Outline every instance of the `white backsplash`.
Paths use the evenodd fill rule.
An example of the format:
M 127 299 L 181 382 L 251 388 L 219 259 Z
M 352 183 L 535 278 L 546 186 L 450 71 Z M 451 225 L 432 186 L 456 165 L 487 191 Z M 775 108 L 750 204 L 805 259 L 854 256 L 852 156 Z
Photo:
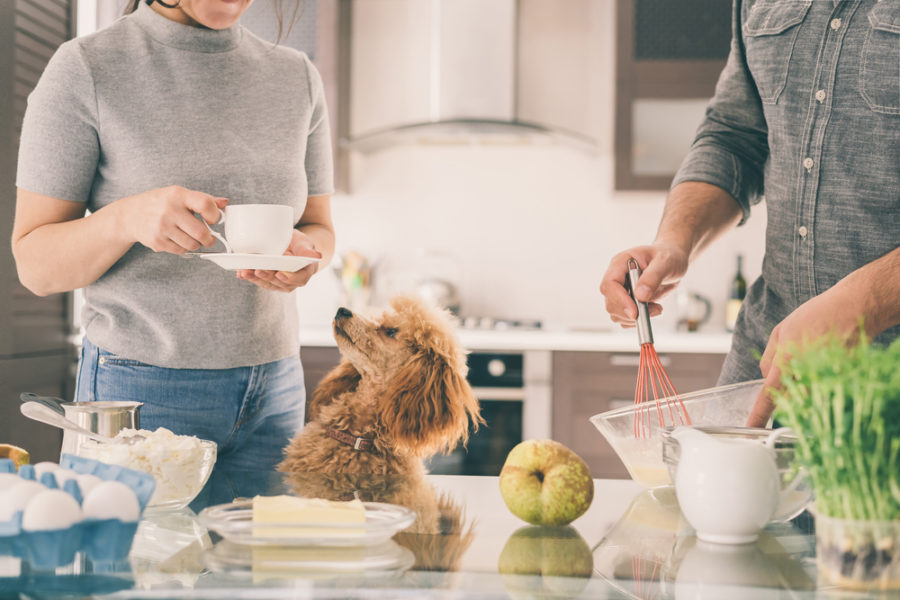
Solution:
M 398 147 L 359 159 L 354 194 L 334 196 L 333 205 L 338 255 L 354 249 L 377 262 L 375 277 L 384 276 L 386 268 L 400 266 L 420 248 L 454 255 L 461 268 L 460 290 L 463 314 L 539 319 L 549 326 L 603 329 L 612 326 L 597 286 L 612 256 L 627 247 L 652 242 L 663 207 L 664 193 L 613 192 L 610 154 L 591 156 L 570 148 L 545 144 L 491 145 L 462 145 Z M 695 261 L 682 285 L 713 300 L 714 311 L 706 331 L 721 330 L 728 284 L 735 271 L 737 254 L 744 254 L 744 274 L 749 283 L 759 274 L 764 246 L 765 208 L 760 204 L 747 224 L 725 235 Z M 297 294 L 303 328 L 327 327 L 342 299 L 336 276 L 322 272 Z M 674 296 L 664 301 L 664 314 L 653 322 L 657 328 L 675 327 Z

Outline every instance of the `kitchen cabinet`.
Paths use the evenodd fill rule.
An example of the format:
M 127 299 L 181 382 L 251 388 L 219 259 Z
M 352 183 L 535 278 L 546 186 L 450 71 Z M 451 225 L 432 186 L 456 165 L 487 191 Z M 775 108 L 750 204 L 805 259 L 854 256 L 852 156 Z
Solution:
M 652 0 L 617 0 L 615 129 L 615 188 L 622 190 L 664 190 L 668 188 L 676 171 L 693 140 L 728 54 L 731 37 L 731 3 L 718 0 L 674 0 L 667 2 Z
M 25 419 L 18 414 L 19 394 L 25 391 L 68 398 L 73 393 L 75 356 L 69 336 L 71 332 L 71 294 L 55 294 L 44 297 L 36 297 L 19 283 L 12 253 L 7 250 L 0 252 L 0 393 L 0 441 L 22 446 L 31 452 L 33 461 L 58 460 L 61 437 L 58 430 Z M 0 157 L 0 236 L 4 241 L 11 238 L 16 200 L 15 184 L 18 144 L 27 98 L 57 47 L 75 35 L 75 3 L 71 0 L 7 0 L 0 3 L 0 36 L 5 42 L 5 49 L 0 54 L 0 81 L 4 91 L 0 95 L 0 127 L 6 146 Z
M 304 375 L 307 402 L 312 398 L 312 394 L 317 385 L 327 373 L 339 363 L 341 358 L 340 353 L 336 347 L 321 347 L 312 346 L 308 347 L 302 347 L 300 352 Z
M 628 478 L 628 474 L 612 448 L 589 420 L 591 416 L 609 410 L 633 404 L 639 360 L 639 354 L 635 352 L 578 352 L 561 351 L 553 353 L 552 363 L 553 399 L 552 438 L 564 444 L 580 455 L 589 464 L 593 478 Z M 715 386 L 726 354 L 696 353 L 670 353 L 659 356 L 676 389 L 682 391 L 692 391 Z

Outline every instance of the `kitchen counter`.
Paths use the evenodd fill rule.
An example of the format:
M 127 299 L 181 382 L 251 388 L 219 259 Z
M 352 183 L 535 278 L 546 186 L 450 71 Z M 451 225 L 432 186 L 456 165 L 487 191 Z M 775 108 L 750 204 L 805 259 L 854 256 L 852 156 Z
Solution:
M 640 350 L 635 330 L 602 330 L 592 331 L 553 329 L 531 330 L 485 330 L 464 328 L 459 330 L 461 342 L 468 350 L 519 351 L 540 350 L 567 351 L 635 352 Z M 654 346 L 658 352 L 727 354 L 731 345 L 731 334 L 727 332 L 692 332 L 654 331 Z M 331 329 L 301 329 L 299 337 L 302 346 L 335 346 Z
M 594 480 L 594 500 L 589 510 L 567 528 L 534 528 L 509 513 L 500 495 L 497 477 L 433 476 L 416 480 L 384 479 L 378 484 L 302 477 L 288 482 L 275 473 L 216 473 L 188 510 L 145 513 L 126 562 L 96 565 L 79 555 L 74 564 L 43 572 L 0 555 L 0 597 L 16 591 L 33 598 L 77 592 L 78 597 L 141 598 L 511 598 L 751 598 L 758 599 L 831 597 L 831 587 L 817 579 L 814 539 L 802 517 L 795 522 L 769 525 L 755 545 L 717 546 L 698 542 L 680 514 L 671 487 L 646 492 L 628 480 Z M 368 555 L 360 549 L 255 550 L 218 538 L 196 515 L 203 507 L 241 496 L 327 489 L 342 494 L 351 488 L 363 490 L 363 500 L 377 499 L 416 507 L 417 522 L 378 547 L 393 558 L 365 569 L 353 566 Z

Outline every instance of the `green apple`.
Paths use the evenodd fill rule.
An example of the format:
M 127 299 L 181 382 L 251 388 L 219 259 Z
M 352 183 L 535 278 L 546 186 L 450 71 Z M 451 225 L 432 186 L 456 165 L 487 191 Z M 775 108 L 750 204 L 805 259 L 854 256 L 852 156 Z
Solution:
M 593 556 L 588 544 L 573 527 L 527 526 L 516 531 L 507 541 L 498 559 L 498 568 L 508 592 L 515 598 L 574 597 L 584 589 L 593 572 Z
M 589 468 L 582 458 L 561 443 L 548 439 L 523 441 L 514 447 L 508 455 L 499 477 L 500 492 L 507 506 L 513 514 L 531 524 L 556 526 L 567 525 L 583 514 L 592 503 L 594 488 Z

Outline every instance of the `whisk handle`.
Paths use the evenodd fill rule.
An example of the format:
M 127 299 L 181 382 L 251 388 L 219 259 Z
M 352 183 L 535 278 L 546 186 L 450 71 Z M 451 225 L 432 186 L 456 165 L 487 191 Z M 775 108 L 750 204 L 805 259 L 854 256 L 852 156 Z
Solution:
M 628 284 L 627 288 L 629 293 L 636 304 L 638 313 L 636 321 L 636 326 L 640 344 L 653 344 L 653 336 L 650 321 L 649 311 L 647 303 L 635 300 L 634 289 L 641 274 L 641 270 L 637 262 L 634 258 L 629 258 L 627 262 L 628 272 Z

